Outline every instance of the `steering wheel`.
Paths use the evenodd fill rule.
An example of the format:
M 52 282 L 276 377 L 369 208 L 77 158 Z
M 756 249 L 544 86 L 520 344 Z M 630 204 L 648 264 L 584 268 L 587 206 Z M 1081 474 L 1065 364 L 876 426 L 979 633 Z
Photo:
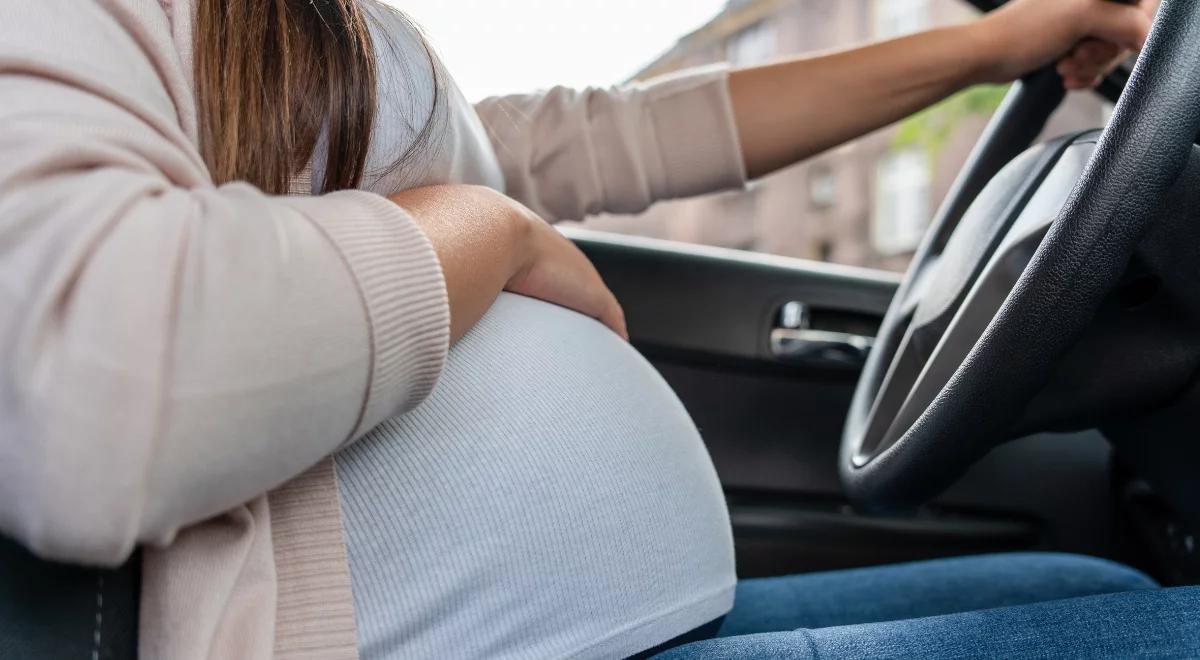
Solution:
M 1106 128 L 1041 144 L 1010 160 L 1012 150 L 1025 148 L 1062 97 L 1060 80 L 1048 69 L 1018 84 L 984 135 L 917 252 L 882 323 L 879 335 L 859 379 L 843 432 L 839 462 L 842 481 L 852 502 L 870 511 L 912 507 L 940 492 L 995 446 L 1034 429 L 1028 417 L 1032 401 L 1088 327 L 1102 303 L 1122 277 L 1140 240 L 1162 217 L 1155 211 L 1189 164 L 1200 123 L 1200 4 L 1188 0 L 1163 0 L 1146 45 Z M 1008 164 L 991 178 L 1000 157 Z M 980 180 L 981 171 L 990 175 L 985 188 Z

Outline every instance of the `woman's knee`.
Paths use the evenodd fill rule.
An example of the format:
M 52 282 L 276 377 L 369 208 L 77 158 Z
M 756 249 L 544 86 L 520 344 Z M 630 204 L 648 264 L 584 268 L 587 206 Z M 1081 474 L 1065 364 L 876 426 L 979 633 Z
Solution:
M 1073 592 L 1062 597 L 1157 588 L 1158 584 L 1151 578 L 1137 569 L 1111 560 L 1086 555 L 1055 552 L 1022 552 L 985 556 L 997 562 L 1006 562 L 1013 568 L 1030 573 L 1036 582 L 1058 586 Z

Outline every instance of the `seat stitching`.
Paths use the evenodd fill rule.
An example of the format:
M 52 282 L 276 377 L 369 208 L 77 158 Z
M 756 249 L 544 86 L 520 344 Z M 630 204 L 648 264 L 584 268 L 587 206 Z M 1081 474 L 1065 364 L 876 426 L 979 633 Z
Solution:
M 93 647 L 91 655 L 91 660 L 100 660 L 100 656 L 102 639 L 102 620 L 104 588 L 104 574 L 98 574 L 97 579 L 95 625 L 93 633 Z

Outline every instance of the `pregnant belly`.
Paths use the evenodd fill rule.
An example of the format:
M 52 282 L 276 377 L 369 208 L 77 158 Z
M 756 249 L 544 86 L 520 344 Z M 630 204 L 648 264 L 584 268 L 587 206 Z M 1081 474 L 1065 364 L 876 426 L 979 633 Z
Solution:
M 452 351 L 436 390 L 418 410 L 390 420 L 336 458 L 362 657 L 619 657 L 654 646 L 723 614 L 731 606 L 734 574 L 730 528 L 719 483 L 697 431 L 674 393 L 642 357 L 600 324 L 565 309 L 504 293 L 483 320 Z

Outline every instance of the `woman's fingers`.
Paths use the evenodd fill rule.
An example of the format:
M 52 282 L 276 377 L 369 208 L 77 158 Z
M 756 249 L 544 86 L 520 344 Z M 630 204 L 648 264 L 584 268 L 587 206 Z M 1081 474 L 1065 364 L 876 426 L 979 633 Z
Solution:
M 1124 50 L 1136 51 L 1141 49 L 1152 22 L 1158 4 L 1157 0 L 1144 0 L 1134 3 L 1114 2 L 1110 0 L 1094 0 L 1094 4 L 1086 15 L 1088 21 L 1087 32 L 1093 38 L 1115 45 Z
M 581 289 L 580 293 L 582 297 L 591 297 L 592 303 L 586 308 L 576 308 L 576 309 L 595 318 L 626 340 L 629 338 L 623 309 L 592 264 L 576 247 L 564 238 L 563 241 L 568 244 L 573 252 L 571 270 L 564 276 L 576 278 Z
M 1064 60 L 1071 62 L 1081 69 L 1097 72 L 1104 71 L 1117 64 L 1129 51 L 1115 44 L 1095 39 L 1086 39 L 1075 47 Z
M 1064 86 L 1070 90 L 1095 87 L 1102 79 L 1132 53 L 1142 48 L 1158 5 L 1158 0 L 1143 0 L 1131 3 L 1120 3 L 1107 0 L 1093 0 L 1088 16 L 1087 32 L 1090 36 L 1079 43 L 1057 63 L 1057 70 L 1064 80 Z
M 534 219 L 532 240 L 535 245 L 532 261 L 505 286 L 506 290 L 563 306 L 597 319 L 622 337 L 628 339 L 623 310 L 587 257 L 571 242 L 551 227 L 540 220 Z
M 599 320 L 628 342 L 629 336 L 623 309 L 614 296 L 606 287 L 607 301 L 601 314 Z
M 1067 89 L 1081 89 L 1095 86 L 1103 77 L 1117 66 L 1129 55 L 1128 51 L 1112 43 L 1093 38 L 1084 40 L 1062 59 L 1058 62 L 1057 69 Z

